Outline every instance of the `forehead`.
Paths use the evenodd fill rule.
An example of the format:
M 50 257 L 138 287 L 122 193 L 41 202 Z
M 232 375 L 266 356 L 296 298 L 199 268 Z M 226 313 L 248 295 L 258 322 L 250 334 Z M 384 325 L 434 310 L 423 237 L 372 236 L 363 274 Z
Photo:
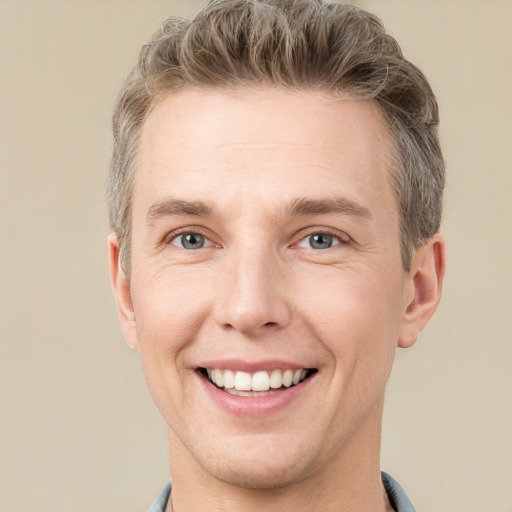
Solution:
M 158 104 L 147 118 L 141 133 L 134 188 L 134 211 L 136 205 L 148 208 L 153 200 L 166 195 L 193 195 L 196 200 L 213 199 L 232 203 L 237 198 L 245 197 L 248 201 L 257 196 L 276 203 L 312 195 L 341 194 L 351 196 L 355 200 L 371 188 L 378 192 L 374 197 L 365 197 L 366 202 L 381 198 L 383 190 L 392 198 L 389 178 L 391 143 L 386 122 L 373 103 L 340 96 L 336 97 L 317 91 L 301 91 L 271 88 L 220 90 L 190 88 L 169 95 Z

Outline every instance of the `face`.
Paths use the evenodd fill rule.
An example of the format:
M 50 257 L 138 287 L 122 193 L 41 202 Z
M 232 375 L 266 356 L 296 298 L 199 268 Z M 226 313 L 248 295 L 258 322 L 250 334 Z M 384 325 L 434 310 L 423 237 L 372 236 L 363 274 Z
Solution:
M 331 97 L 315 92 L 294 93 L 275 89 L 224 91 L 190 89 L 169 96 L 152 111 L 142 130 L 133 195 L 132 264 L 129 280 L 119 268 L 116 237 L 111 237 L 111 264 L 120 317 L 126 340 L 139 351 L 147 382 L 156 403 L 168 425 L 173 464 L 223 481 L 250 487 L 276 487 L 323 475 L 351 456 L 355 464 L 366 451 L 377 451 L 383 395 L 397 345 L 413 337 L 421 322 L 410 321 L 419 280 L 402 270 L 397 203 L 389 182 L 390 141 L 384 121 L 372 103 Z

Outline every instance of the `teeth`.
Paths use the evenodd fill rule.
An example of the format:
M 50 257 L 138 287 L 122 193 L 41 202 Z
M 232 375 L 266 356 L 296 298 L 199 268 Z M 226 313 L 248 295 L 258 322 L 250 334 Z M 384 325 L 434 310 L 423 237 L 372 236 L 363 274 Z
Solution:
M 251 374 L 244 372 L 240 371 L 236 372 L 235 379 L 235 389 L 242 391 L 252 391 L 252 383 Z
M 286 370 L 283 375 L 282 381 L 283 379 L 283 384 L 285 387 L 289 387 L 292 385 L 293 381 L 293 371 L 291 370 Z
M 274 389 L 276 389 L 282 387 L 283 383 L 282 382 L 282 374 L 281 370 L 273 370 L 270 376 L 270 387 Z
M 232 389 L 225 389 L 226 392 L 233 395 L 248 397 L 260 396 L 264 396 L 275 393 L 276 392 L 272 390 L 268 391 L 239 391 L 234 388 L 230 388 Z
M 265 391 L 269 389 L 270 385 L 270 379 L 268 373 L 265 371 L 260 371 L 255 373 L 252 377 L 252 391 Z
M 229 370 L 225 370 L 224 373 L 224 380 L 223 384 L 225 388 L 234 388 L 235 386 L 235 374 L 233 371 Z
M 255 372 L 252 376 L 249 372 L 207 368 L 206 371 L 209 379 L 220 388 L 232 394 L 243 396 L 257 396 L 264 395 L 274 392 L 268 390 L 278 389 L 284 387 L 288 388 L 301 382 L 305 379 L 307 372 L 305 369 L 291 370 L 282 370 L 276 369 L 271 372 L 263 371 Z
M 218 369 L 214 369 L 212 372 L 212 379 L 216 384 L 219 387 L 223 387 L 223 373 L 222 371 Z

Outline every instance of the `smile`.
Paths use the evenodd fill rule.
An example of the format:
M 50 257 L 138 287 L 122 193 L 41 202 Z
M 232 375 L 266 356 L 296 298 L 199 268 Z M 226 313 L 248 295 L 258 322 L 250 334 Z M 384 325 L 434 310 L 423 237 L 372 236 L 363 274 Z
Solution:
M 251 397 L 260 396 L 266 396 L 292 387 L 302 382 L 313 375 L 318 370 L 305 368 L 294 370 L 286 369 L 288 370 L 275 369 L 271 371 L 259 371 L 252 373 L 227 369 L 211 368 L 200 368 L 199 371 L 213 384 L 218 388 L 232 395 Z

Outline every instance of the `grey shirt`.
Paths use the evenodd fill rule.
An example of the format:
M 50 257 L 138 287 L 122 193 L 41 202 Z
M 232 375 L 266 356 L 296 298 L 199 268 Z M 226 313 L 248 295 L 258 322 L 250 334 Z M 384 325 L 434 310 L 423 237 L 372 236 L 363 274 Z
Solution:
M 416 512 L 412 504 L 403 490 L 396 480 L 386 473 L 382 472 L 381 475 L 383 484 L 391 504 L 396 512 Z M 147 512 L 165 512 L 166 507 L 168 502 L 171 490 L 171 484 L 169 481 Z

